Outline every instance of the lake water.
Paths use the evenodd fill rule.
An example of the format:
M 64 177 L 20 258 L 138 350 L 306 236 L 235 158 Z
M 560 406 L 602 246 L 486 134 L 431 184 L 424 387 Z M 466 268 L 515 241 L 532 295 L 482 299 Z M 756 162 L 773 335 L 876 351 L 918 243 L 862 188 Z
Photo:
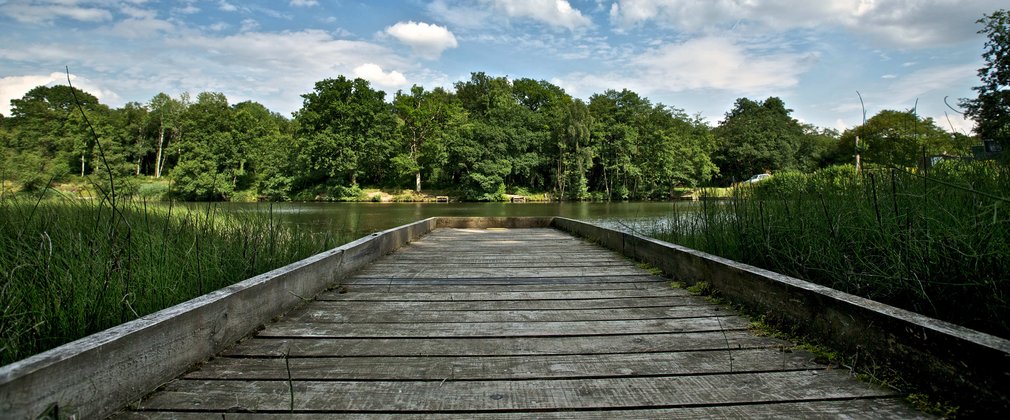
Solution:
M 675 202 L 601 202 L 597 203 L 577 202 L 555 203 L 272 203 L 216 203 L 219 209 L 229 212 L 272 212 L 274 218 L 282 223 L 298 224 L 320 232 L 344 232 L 358 237 L 430 217 L 441 216 L 521 217 L 528 216 L 559 216 L 592 222 L 614 228 L 643 230 L 662 224 L 671 218 L 697 208 L 698 203 L 679 201 Z

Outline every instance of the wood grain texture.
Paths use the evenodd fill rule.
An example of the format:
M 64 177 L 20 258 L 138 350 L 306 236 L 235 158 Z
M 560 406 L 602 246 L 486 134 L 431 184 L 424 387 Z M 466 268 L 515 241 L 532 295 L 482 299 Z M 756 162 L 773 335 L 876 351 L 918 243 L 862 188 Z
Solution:
M 229 349 L 134 405 L 122 418 L 253 417 L 345 416 L 366 418 L 446 416 L 460 418 L 603 418 L 740 417 L 763 418 L 799 417 L 914 418 L 916 414 L 890 391 L 854 380 L 847 371 L 815 363 L 815 357 L 780 339 L 753 335 L 748 319 L 670 285 L 668 281 L 612 252 L 551 229 L 529 229 L 439 229 L 368 266 Z

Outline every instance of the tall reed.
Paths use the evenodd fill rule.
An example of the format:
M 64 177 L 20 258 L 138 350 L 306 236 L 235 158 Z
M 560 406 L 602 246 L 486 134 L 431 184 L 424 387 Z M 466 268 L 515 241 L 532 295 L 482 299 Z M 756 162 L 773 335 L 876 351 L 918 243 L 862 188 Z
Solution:
M 7 195 L 0 199 L 0 364 L 5 364 L 187 300 L 346 242 L 352 238 L 338 235 L 321 235 L 293 225 L 278 224 L 269 214 L 224 214 L 213 203 L 193 209 L 175 205 L 120 200 L 114 204 L 108 200 L 50 199 L 41 200 Z
M 868 170 L 858 177 L 851 166 L 829 168 L 812 174 L 782 173 L 754 187 L 742 187 L 730 201 L 706 203 L 700 213 L 689 217 L 672 217 L 664 226 L 649 233 L 655 237 L 741 261 L 1005 337 L 1010 337 L 1010 202 L 1004 195 L 1010 190 L 1010 169 L 991 162 L 946 162 L 928 171 L 908 171 L 896 168 Z

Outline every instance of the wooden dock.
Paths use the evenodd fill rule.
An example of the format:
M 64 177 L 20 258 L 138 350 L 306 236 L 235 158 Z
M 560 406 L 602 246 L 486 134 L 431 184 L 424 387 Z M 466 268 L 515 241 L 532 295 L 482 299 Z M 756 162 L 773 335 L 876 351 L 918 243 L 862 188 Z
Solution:
M 678 418 L 687 417 L 806 418 L 815 417 L 888 418 L 923 418 L 892 391 L 854 379 L 848 370 L 816 363 L 815 356 L 781 340 L 754 335 L 747 319 L 682 290 L 618 254 L 554 229 L 439 229 L 374 262 L 235 345 L 119 413 L 120 418 L 178 418 L 317 417 L 329 415 L 485 418 Z

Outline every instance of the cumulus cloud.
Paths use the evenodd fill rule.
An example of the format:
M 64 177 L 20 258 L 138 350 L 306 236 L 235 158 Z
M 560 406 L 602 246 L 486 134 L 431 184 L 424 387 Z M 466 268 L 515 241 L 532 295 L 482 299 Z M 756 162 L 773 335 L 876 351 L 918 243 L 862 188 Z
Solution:
M 502 11 L 508 16 L 529 18 L 549 25 L 562 27 L 572 30 L 577 28 L 591 25 L 591 20 L 578 10 L 573 8 L 567 0 L 494 0 L 495 8 Z
M 410 46 L 416 54 L 428 59 L 437 59 L 444 50 L 459 46 L 455 37 L 446 27 L 420 22 L 409 21 L 396 23 L 395 25 L 386 28 L 385 32 L 401 42 Z
M 317 0 L 291 0 L 290 5 L 294 7 L 309 7 L 318 6 L 319 4 Z
M 756 51 L 730 38 L 712 36 L 693 39 L 679 43 L 665 44 L 643 52 L 628 59 L 626 68 L 608 73 L 573 73 L 558 79 L 558 84 L 576 95 L 593 93 L 608 89 L 629 89 L 647 95 L 660 95 L 681 92 L 710 92 L 725 96 L 782 94 L 781 91 L 796 87 L 802 74 L 809 70 L 817 59 L 817 56 L 780 52 Z
M 407 84 L 407 80 L 403 74 L 397 71 L 385 72 L 379 65 L 372 63 L 366 63 L 354 68 L 353 73 L 355 77 L 364 79 L 382 88 L 394 88 L 403 86 Z
M 5 3 L 0 3 L 0 12 L 22 23 L 50 23 L 60 18 L 65 18 L 85 22 L 99 22 L 111 20 L 113 16 L 111 12 L 100 7 L 79 5 L 75 2 L 55 1 L 44 1 L 12 0 Z
M 716 0 L 700 2 L 689 0 L 619 0 L 611 5 L 610 22 L 619 29 L 628 29 L 651 22 L 674 26 L 682 30 L 691 32 L 717 28 L 731 28 L 741 23 L 752 24 L 771 30 L 780 30 L 800 27 L 809 28 L 828 26 L 841 27 L 892 45 L 907 47 L 927 47 L 937 44 L 958 42 L 975 37 L 975 20 L 981 17 L 979 10 L 989 11 L 1001 8 L 1000 0 L 880 0 L 876 1 L 858 0 L 829 0 L 806 2 L 783 0 Z
M 226 1 L 222 0 L 221 0 L 218 5 L 219 10 L 227 12 L 234 12 L 238 10 L 238 8 L 234 5 Z
M 54 72 L 47 75 L 35 75 L 11 76 L 0 78 L 0 114 L 11 116 L 11 99 L 21 99 L 31 89 L 40 86 L 50 86 L 60 84 L 66 84 L 67 77 L 65 73 Z M 102 102 L 119 100 L 119 96 L 113 91 L 101 88 L 91 81 L 71 74 L 70 78 L 75 88 L 80 89 L 93 95 Z
M 507 18 L 529 19 L 549 26 L 573 30 L 593 25 L 591 19 L 575 8 L 566 0 L 480 0 L 477 4 L 463 3 L 452 0 L 437 0 L 428 5 L 428 12 L 440 19 L 458 26 L 473 28 L 479 28 L 494 20 L 502 17 Z
M 682 43 L 665 45 L 646 52 L 633 59 L 632 63 L 636 65 L 641 75 L 657 88 L 670 91 L 678 91 L 692 89 L 717 89 L 743 93 L 763 90 L 788 88 L 797 85 L 799 75 L 809 68 L 812 57 L 788 53 L 753 53 L 728 38 L 716 37 L 705 37 L 688 40 Z

